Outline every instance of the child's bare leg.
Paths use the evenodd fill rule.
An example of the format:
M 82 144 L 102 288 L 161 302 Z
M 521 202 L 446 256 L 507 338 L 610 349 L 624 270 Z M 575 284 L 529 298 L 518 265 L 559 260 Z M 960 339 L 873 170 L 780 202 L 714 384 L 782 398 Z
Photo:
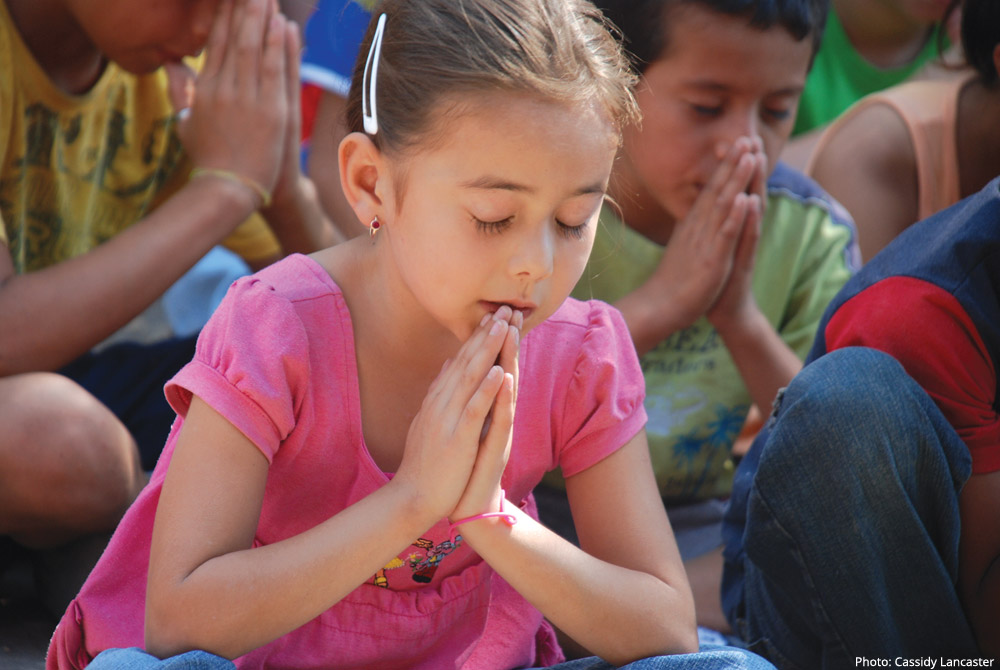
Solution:
M 146 481 L 134 441 L 124 426 L 107 408 L 73 381 L 54 373 L 30 373 L 0 379 L 0 496 L 0 534 L 9 535 L 20 543 L 33 548 L 56 546 L 86 534 L 112 530 Z

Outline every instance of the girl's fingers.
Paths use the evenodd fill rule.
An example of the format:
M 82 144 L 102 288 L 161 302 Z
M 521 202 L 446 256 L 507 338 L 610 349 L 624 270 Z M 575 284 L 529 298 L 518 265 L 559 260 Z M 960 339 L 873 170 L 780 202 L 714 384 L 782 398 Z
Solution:
M 464 404 L 458 417 L 454 433 L 461 443 L 472 445 L 478 444 L 484 422 L 491 411 L 498 393 L 503 385 L 505 376 L 500 366 L 494 365 L 488 371 L 472 394 Z M 493 424 L 497 422 L 494 417 Z
M 439 395 L 446 399 L 455 395 L 465 379 L 466 395 L 472 392 L 472 383 L 480 378 L 497 359 L 502 345 L 508 322 L 511 317 L 511 309 L 504 305 L 494 314 L 486 314 L 474 332 L 462 346 L 454 359 L 451 369 L 439 389 Z
M 485 496 L 498 487 L 509 456 L 512 440 L 513 423 L 515 411 L 515 400 L 516 390 L 514 376 L 510 373 L 504 373 L 501 385 L 496 394 L 492 408 L 490 425 L 482 441 L 469 481 L 469 489 L 481 488 Z
M 515 311 L 510 323 L 509 328 L 501 349 L 499 359 L 499 364 L 505 372 L 511 374 L 514 382 L 514 398 L 516 403 L 516 398 L 518 386 L 519 370 L 519 357 L 520 332 L 523 325 L 523 314 L 519 311 Z

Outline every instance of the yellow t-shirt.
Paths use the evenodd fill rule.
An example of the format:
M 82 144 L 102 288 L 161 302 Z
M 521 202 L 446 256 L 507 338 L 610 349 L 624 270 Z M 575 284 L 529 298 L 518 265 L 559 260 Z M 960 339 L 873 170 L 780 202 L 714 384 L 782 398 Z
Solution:
M 8 247 L 17 273 L 35 271 L 90 251 L 141 218 L 186 183 L 191 167 L 174 129 L 164 70 L 137 77 L 110 63 L 94 87 L 83 95 L 71 96 L 55 87 L 26 47 L 12 21 L 4 2 L 0 0 L 0 221 L 0 242 Z M 225 244 L 248 260 L 258 260 L 278 253 L 280 246 L 262 218 L 255 215 L 242 225 Z

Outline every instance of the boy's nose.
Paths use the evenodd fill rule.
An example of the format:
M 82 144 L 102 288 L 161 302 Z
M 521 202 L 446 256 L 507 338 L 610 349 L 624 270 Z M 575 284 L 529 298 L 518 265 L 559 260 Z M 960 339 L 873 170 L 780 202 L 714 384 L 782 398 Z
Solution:
M 738 138 L 743 137 L 753 138 L 758 137 L 759 123 L 758 115 L 752 110 L 748 110 L 733 113 L 727 124 L 725 124 L 724 135 L 722 139 L 727 145 L 732 145 Z

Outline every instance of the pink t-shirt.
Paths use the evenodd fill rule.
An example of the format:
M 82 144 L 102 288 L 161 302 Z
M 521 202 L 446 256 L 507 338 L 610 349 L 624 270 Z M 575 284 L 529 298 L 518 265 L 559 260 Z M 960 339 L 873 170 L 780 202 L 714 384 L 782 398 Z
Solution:
M 341 290 L 318 264 L 305 256 L 293 256 L 255 275 L 237 281 L 199 338 L 195 357 L 166 387 L 167 398 L 179 414 L 150 483 L 124 517 L 107 550 L 57 627 L 49 652 L 48 667 L 82 667 L 103 648 L 142 646 L 146 574 L 155 508 L 180 425 L 194 393 L 227 418 L 256 445 L 271 463 L 254 547 L 274 543 L 307 530 L 383 486 L 389 479 L 373 462 L 364 444 L 352 322 Z M 556 663 L 562 658 L 551 629 L 541 615 L 463 542 L 450 543 L 446 520 L 440 521 L 387 566 L 326 612 L 294 631 L 236 660 L 239 668 L 515 668 Z M 586 469 L 627 443 L 645 424 L 643 379 L 627 328 L 618 312 L 604 303 L 568 300 L 554 315 L 523 338 L 520 354 L 521 375 L 512 451 L 502 482 L 509 500 L 535 515 L 531 491 L 545 472 L 561 465 L 567 477 Z

